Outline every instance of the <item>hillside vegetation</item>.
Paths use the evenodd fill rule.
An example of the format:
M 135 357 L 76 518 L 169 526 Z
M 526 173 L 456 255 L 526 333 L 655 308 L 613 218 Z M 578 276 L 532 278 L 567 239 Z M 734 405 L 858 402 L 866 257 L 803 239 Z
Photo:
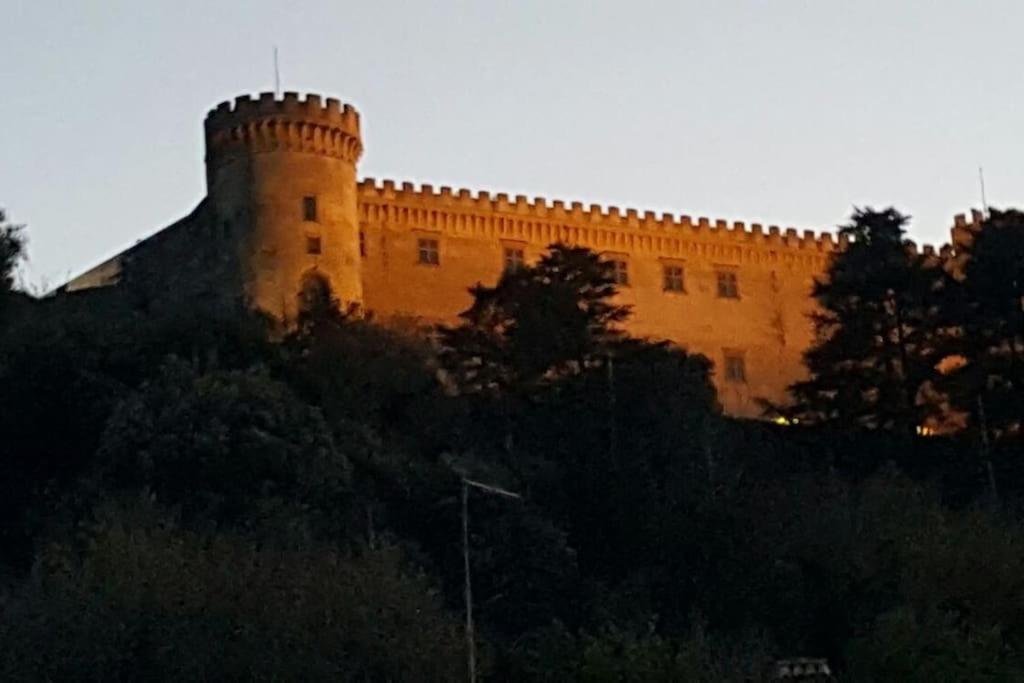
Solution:
M 908 255 L 902 244 L 904 218 L 891 210 L 853 215 L 854 244 L 814 292 L 822 306 L 819 344 L 808 352 L 809 380 L 793 388 L 794 403 L 774 408 L 791 423 L 732 420 L 720 412 L 708 359 L 671 344 L 629 337 L 616 330 L 629 311 L 615 304 L 611 267 L 587 250 L 554 244 L 541 261 L 472 291 L 474 302 L 456 325 L 435 330 L 379 323 L 351 312 L 325 286 L 305 292 L 299 325 L 285 331 L 241 303 L 156 292 L 142 299 L 128 288 L 36 299 L 12 290 L 24 233 L 6 224 L 0 232 L 0 655 L 0 680 L 260 680 L 453 681 L 466 680 L 461 495 L 463 477 L 517 493 L 517 500 L 469 489 L 468 540 L 481 681 L 766 681 L 776 659 L 801 656 L 826 657 L 842 681 L 1024 681 L 1024 531 L 1020 515 L 1024 478 L 1020 464 L 1021 353 L 1024 349 L 1024 222 L 1016 212 L 994 212 L 961 275 Z M 956 410 L 965 428 L 951 435 L 924 437 L 920 425 Z M 938 372 L 939 360 L 955 355 L 963 361 L 954 372 Z

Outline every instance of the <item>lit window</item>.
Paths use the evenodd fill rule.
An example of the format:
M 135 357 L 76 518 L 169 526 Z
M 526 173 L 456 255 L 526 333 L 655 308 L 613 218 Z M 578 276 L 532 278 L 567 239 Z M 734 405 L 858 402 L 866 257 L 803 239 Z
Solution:
M 322 244 L 320 236 L 307 236 L 306 241 L 306 248 L 307 254 L 318 255 L 322 253 Z
M 439 265 L 440 261 L 439 254 L 439 242 L 435 239 L 418 239 L 418 263 L 428 265 Z
M 735 299 L 739 298 L 737 273 L 733 271 L 722 270 L 717 272 L 717 293 L 719 298 L 731 298 Z
M 366 237 L 364 232 L 360 230 L 359 235 L 359 250 L 360 256 L 364 258 L 367 256 L 367 252 Z
M 504 251 L 504 265 L 506 272 L 514 272 L 522 268 L 525 263 L 524 250 L 519 248 L 506 248 Z
M 724 356 L 724 380 L 731 383 L 746 383 L 745 359 L 742 353 L 725 351 Z
M 676 265 L 665 265 L 663 268 L 663 288 L 665 291 L 678 292 L 684 292 L 684 274 L 682 266 Z
M 624 260 L 613 260 L 611 263 L 613 267 L 612 273 L 615 284 L 622 286 L 628 286 L 630 283 L 628 267 L 628 263 Z
M 317 222 L 317 200 L 315 196 L 307 196 L 303 198 L 303 220 L 309 222 Z

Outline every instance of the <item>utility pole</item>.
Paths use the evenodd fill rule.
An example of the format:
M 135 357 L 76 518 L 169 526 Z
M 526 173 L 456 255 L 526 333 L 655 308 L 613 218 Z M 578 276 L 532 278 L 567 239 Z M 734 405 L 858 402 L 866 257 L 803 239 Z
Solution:
M 461 511 L 462 541 L 464 572 L 464 592 L 466 615 L 465 631 L 467 651 L 467 670 L 469 683 L 476 683 L 476 656 L 472 601 L 471 575 L 469 551 L 469 510 L 468 503 L 470 486 L 484 492 L 513 499 L 521 499 L 520 495 L 500 488 L 471 480 L 464 477 L 461 480 Z

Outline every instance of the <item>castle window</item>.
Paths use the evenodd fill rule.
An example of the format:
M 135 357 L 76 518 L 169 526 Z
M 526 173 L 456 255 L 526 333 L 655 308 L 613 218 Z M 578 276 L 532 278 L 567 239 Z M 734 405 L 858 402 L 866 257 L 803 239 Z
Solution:
M 360 256 L 364 258 L 367 256 L 367 252 L 366 237 L 364 232 L 360 230 L 359 235 L 359 250 Z
M 664 291 L 675 292 L 684 292 L 684 272 L 682 266 L 678 265 L 663 265 L 663 287 Z
M 303 220 L 309 222 L 318 222 L 317 211 L 317 198 L 314 196 L 305 196 L 303 199 Z
M 723 372 L 725 381 L 732 383 L 746 383 L 745 357 L 742 352 L 732 351 L 724 351 L 723 356 Z
M 719 298 L 727 298 L 738 299 L 739 297 L 737 272 L 729 270 L 719 270 L 717 273 L 717 294 Z
M 504 251 L 504 266 L 506 272 L 514 272 L 522 268 L 525 264 L 524 250 L 520 248 L 506 248 Z
M 613 281 L 620 286 L 629 286 L 630 281 L 627 261 L 619 259 L 620 260 L 613 260 L 610 262 L 613 268 L 612 273 Z
M 418 240 L 418 263 L 426 265 L 439 265 L 440 261 L 439 254 L 439 243 L 437 239 L 423 238 Z
M 322 253 L 322 244 L 321 237 L 317 236 L 307 236 L 306 241 L 306 248 L 307 254 L 318 255 Z

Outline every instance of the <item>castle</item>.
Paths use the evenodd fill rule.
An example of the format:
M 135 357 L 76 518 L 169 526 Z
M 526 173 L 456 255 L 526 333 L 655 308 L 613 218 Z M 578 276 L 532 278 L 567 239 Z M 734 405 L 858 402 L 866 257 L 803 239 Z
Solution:
M 632 335 L 671 340 L 712 359 L 721 402 L 729 414 L 754 417 L 761 413 L 759 399 L 786 401 L 786 387 L 803 375 L 802 354 L 813 340 L 811 287 L 842 243 L 829 234 L 647 212 L 465 190 L 357 178 L 357 165 L 363 149 L 359 115 L 351 106 L 313 95 L 263 93 L 256 99 L 244 95 L 211 110 L 205 120 L 207 195 L 190 215 L 68 282 L 63 289 L 73 291 L 117 284 L 127 260 L 159 260 L 171 265 L 194 261 L 197 255 L 231 263 L 232 280 L 224 280 L 223 287 L 239 286 L 252 304 L 286 321 L 296 315 L 299 293 L 311 277 L 325 279 L 341 302 L 357 303 L 380 319 L 408 315 L 425 323 L 450 322 L 471 303 L 468 288 L 478 282 L 494 284 L 504 269 L 534 261 L 555 241 L 587 247 L 614 263 L 621 303 L 633 306 L 627 329 Z M 976 212 L 970 220 L 958 215 L 953 239 L 980 218 Z M 175 277 L 191 277 L 184 265 Z

